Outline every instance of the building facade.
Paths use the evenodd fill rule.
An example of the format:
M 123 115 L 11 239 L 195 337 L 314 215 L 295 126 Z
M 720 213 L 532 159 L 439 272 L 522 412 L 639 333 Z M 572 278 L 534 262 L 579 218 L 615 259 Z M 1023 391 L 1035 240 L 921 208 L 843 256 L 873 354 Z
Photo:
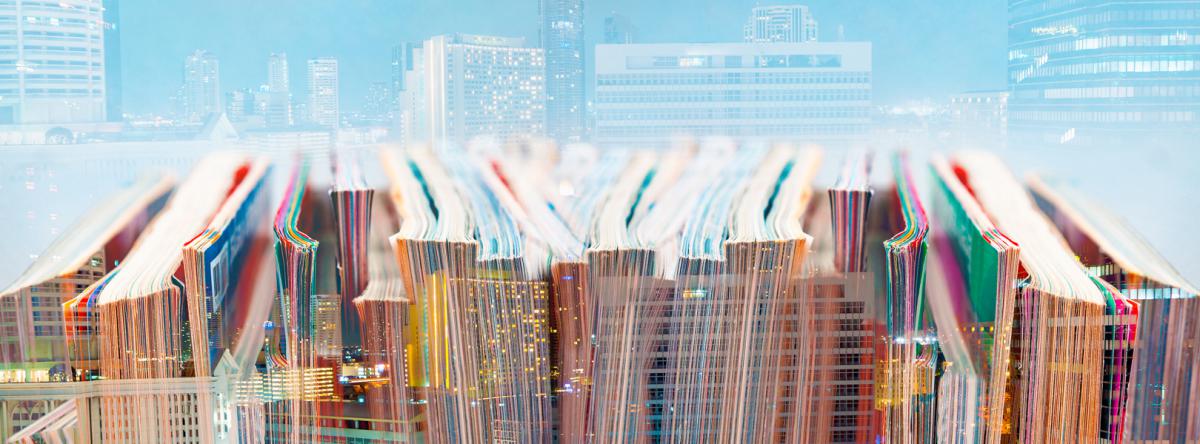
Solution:
M 1008 115 L 1007 103 L 1009 95 L 1008 91 L 971 91 L 950 95 L 946 118 L 946 129 L 949 137 L 957 143 L 981 145 L 981 147 L 1003 147 L 1006 140 Z
M 1183 132 L 1195 135 L 1200 127 L 1200 1 L 1191 0 L 1168 2 L 1077 0 L 1009 0 L 1008 5 L 1008 30 L 1009 137 L 1011 141 L 1038 143 L 1079 143 L 1137 141 Z
M 270 55 L 268 62 L 268 81 L 266 91 L 267 96 L 266 101 L 265 120 L 266 125 L 272 127 L 286 127 L 294 124 L 292 112 L 288 63 L 286 53 L 275 53 Z
M 835 145 L 857 143 L 869 132 L 871 97 L 871 47 L 869 43 L 782 43 L 764 44 L 734 43 L 730 44 L 642 44 L 597 46 L 595 99 L 597 143 L 610 145 L 661 146 L 677 136 L 723 135 L 736 137 L 782 139 Z
M 391 76 L 391 92 L 396 96 L 394 100 L 398 100 L 400 93 L 405 87 L 405 77 L 406 73 L 413 70 L 413 51 L 421 45 L 405 42 L 392 47 Z
M 340 121 L 340 113 L 338 78 L 338 61 L 333 58 L 309 59 L 307 75 L 309 100 L 308 109 L 308 120 L 313 124 L 324 127 L 336 128 Z
M 99 0 L 67 0 L 51 2 L 17 0 L 0 3 L 0 124 L 62 124 L 106 121 L 106 100 L 105 15 L 103 2 Z
M 763 6 L 753 8 L 750 16 L 744 28 L 744 37 L 746 42 L 762 43 L 769 42 L 777 42 L 796 43 L 818 41 L 818 25 L 806 5 L 781 5 L 779 6 Z
M 494 136 L 501 139 L 545 135 L 546 107 L 546 67 L 542 49 L 525 47 L 524 39 L 473 35 L 438 36 L 424 42 L 423 46 L 414 50 L 413 69 L 405 74 L 405 88 L 401 102 L 401 140 L 409 143 L 421 141 L 439 143 L 443 142 L 463 144 L 475 136 Z
M 216 56 L 207 51 L 197 50 L 185 59 L 184 70 L 184 81 L 181 93 L 181 105 L 184 118 L 191 121 L 205 121 L 209 114 L 223 112 L 219 75 L 219 61 Z
M 585 116 L 585 70 L 584 11 L 583 0 L 540 0 L 541 22 L 541 46 L 545 52 L 546 92 L 546 135 L 561 141 L 579 141 L 583 136 Z
M 103 0 L 104 36 L 104 48 L 106 117 L 109 122 L 120 122 L 124 120 L 123 111 L 122 88 L 121 53 L 119 0 Z
M 258 114 L 255 105 L 255 99 L 256 91 L 249 88 L 244 88 L 227 92 L 225 102 L 225 111 L 228 118 L 231 122 L 245 122 L 249 117 Z

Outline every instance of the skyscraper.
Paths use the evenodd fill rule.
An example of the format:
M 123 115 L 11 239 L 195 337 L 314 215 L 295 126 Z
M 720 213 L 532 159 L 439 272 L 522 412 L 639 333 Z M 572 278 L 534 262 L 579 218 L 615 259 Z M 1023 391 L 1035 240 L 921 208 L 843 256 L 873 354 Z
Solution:
M 544 134 L 546 112 L 546 96 L 545 61 L 542 49 L 525 47 L 525 39 L 488 36 L 458 35 L 433 37 L 413 53 L 413 70 L 405 74 L 405 91 L 402 95 L 402 108 L 401 140 L 408 142 L 420 141 L 464 143 L 476 135 L 492 135 L 502 138 Z
M 608 44 L 628 44 L 636 42 L 637 33 L 637 29 L 627 17 L 621 14 L 614 12 L 605 18 L 605 23 L 603 43 Z
M 413 70 L 413 65 L 412 58 L 414 49 L 419 48 L 419 44 L 404 42 L 392 47 L 391 78 L 391 92 L 398 98 L 401 91 L 403 91 L 405 83 L 405 72 Z
M 209 114 L 222 112 L 222 107 L 219 77 L 219 61 L 216 56 L 204 50 L 197 50 L 185 59 L 184 70 L 184 81 L 182 91 L 182 108 L 185 120 L 202 121 L 206 119 Z
M 105 27 L 96 25 L 106 23 L 102 0 L 63 0 L 32 5 L 22 1 L 0 3 L 0 29 L 8 59 L 0 68 L 0 119 L 0 124 L 46 124 L 100 122 L 106 119 Z
M 307 73 L 309 101 L 308 110 L 310 123 L 321 126 L 335 128 L 339 125 L 338 61 L 333 58 L 325 58 L 309 59 Z
M 745 42 L 787 42 L 794 43 L 816 41 L 818 37 L 818 24 L 811 14 L 807 6 L 799 5 L 782 5 L 778 6 L 763 6 L 753 8 L 750 16 L 744 28 Z
M 867 134 L 870 122 L 871 90 L 871 43 L 810 43 L 648 44 L 596 46 L 595 138 L 598 143 L 617 145 L 664 145 L 677 135 L 718 135 L 779 138 L 836 145 L 861 141 Z
M 1009 136 L 1011 141 L 1060 143 L 1128 140 L 1142 142 L 1148 137 L 1185 131 L 1195 135 L 1200 127 L 1200 24 L 1200 0 L 1165 2 L 1084 0 L 1069 2 L 1030 0 L 1009 0 L 1008 5 L 1008 33 Z
M 275 91 L 289 91 L 289 74 L 287 57 L 286 53 L 273 53 L 269 56 L 268 67 L 268 89 Z
M 272 127 L 285 127 L 293 124 L 288 63 L 286 53 L 274 53 L 269 56 L 268 67 L 267 99 L 265 117 L 266 125 Z
M 585 106 L 584 81 L 584 39 L 583 0 L 540 0 L 541 24 L 540 37 L 546 60 L 546 134 L 561 141 L 580 140 L 584 127 Z
M 119 23 L 119 0 L 103 0 L 104 36 L 104 62 L 105 68 L 106 116 L 108 121 L 118 122 L 123 120 L 122 92 L 121 45 Z

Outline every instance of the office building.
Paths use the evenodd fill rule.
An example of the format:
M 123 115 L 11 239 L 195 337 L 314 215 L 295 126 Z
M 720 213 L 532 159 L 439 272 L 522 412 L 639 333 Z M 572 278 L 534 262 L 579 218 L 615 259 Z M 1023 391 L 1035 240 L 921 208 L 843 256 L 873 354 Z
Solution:
M 585 69 L 583 0 L 540 0 L 541 25 L 540 34 L 541 46 L 545 52 L 546 92 L 546 131 L 548 136 L 563 141 L 579 141 L 584 130 L 585 107 L 584 76 Z
M 122 87 L 121 52 L 119 0 L 103 0 L 104 37 L 103 35 L 104 49 L 106 117 L 109 122 L 123 122 Z
M 270 55 L 268 62 L 268 79 L 264 114 L 266 125 L 272 127 L 287 127 L 293 124 L 288 63 L 286 53 L 276 53 Z
M 105 27 L 97 25 L 105 23 L 104 6 L 100 0 L 64 0 L 52 2 L 6 2 L 0 5 L 0 35 L 4 36 L 8 61 L 0 65 L 0 124 L 61 124 L 106 121 Z
M 248 116 L 254 114 L 254 92 L 248 88 L 231 91 L 226 94 L 225 105 L 225 112 L 228 118 L 232 122 L 242 122 L 246 120 Z
M 611 145 L 663 145 L 676 136 L 721 135 L 819 142 L 834 145 L 856 143 L 864 138 L 869 129 L 871 97 L 871 47 L 869 43 L 779 43 L 767 44 L 734 43 L 730 44 L 659 44 L 597 45 L 595 82 L 596 142 Z
M 197 50 L 185 59 L 184 70 L 184 81 L 181 92 L 180 103 L 184 119 L 196 122 L 203 122 L 208 118 L 209 114 L 221 112 L 222 108 L 219 75 L 219 60 L 213 54 L 203 50 Z
M 502 139 L 544 134 L 546 114 L 545 79 L 545 61 L 542 49 L 526 47 L 524 39 L 488 36 L 456 35 L 434 37 L 414 51 L 413 70 L 405 74 L 406 88 L 402 95 L 401 140 L 408 142 L 425 141 L 465 143 L 474 136 L 491 135 Z
M 280 91 L 285 92 L 290 90 L 288 62 L 286 53 L 273 53 L 269 56 L 268 63 L 268 88 L 273 91 Z
M 1001 147 L 1006 137 L 1008 113 L 1007 106 L 1009 94 L 1007 91 L 970 91 L 951 95 L 946 117 L 947 131 L 954 140 L 966 143 L 989 144 L 990 147 Z
M 744 27 L 744 37 L 746 42 L 759 43 L 768 43 L 779 42 L 790 43 L 813 42 L 818 40 L 818 24 L 811 14 L 807 6 L 799 5 L 781 5 L 756 7 L 752 9 L 750 17 Z
M 626 16 L 617 13 L 613 13 L 605 18 L 605 23 L 603 43 L 608 44 L 628 44 L 636 42 L 638 30 Z
M 1145 142 L 1148 138 L 1197 133 L 1200 126 L 1200 42 L 1200 1 L 1151 2 L 1090 0 L 1066 2 L 1034 0 L 1013 0 L 1008 2 L 1008 31 L 1009 136 L 1012 141 L 1024 143 L 1081 143 L 1130 141 Z
M 394 100 L 398 100 L 400 93 L 404 90 L 406 73 L 413 70 L 413 58 L 414 50 L 420 48 L 420 44 L 415 44 L 407 42 L 396 45 L 392 49 L 391 78 L 391 91 L 395 96 Z
M 373 121 L 384 120 L 390 114 L 393 95 L 387 82 L 373 82 L 369 85 L 361 118 L 364 120 Z
M 309 60 L 307 74 L 309 99 L 308 104 L 308 116 L 310 123 L 320 126 L 335 128 L 339 125 L 340 120 L 339 109 L 338 62 L 335 58 L 318 58 Z
M 391 115 L 388 127 L 392 133 L 391 138 L 395 140 L 405 140 L 404 129 L 404 98 L 403 94 L 406 83 L 405 76 L 407 72 L 413 71 L 413 58 L 414 50 L 420 49 L 420 45 L 408 42 L 404 42 L 392 47 L 390 94 L 391 93 L 389 108 Z
M 66 336 L 64 328 L 63 304 L 76 297 L 78 293 L 103 277 L 110 261 L 106 261 L 104 251 L 98 251 L 75 273 L 62 275 L 48 282 L 22 289 L 15 294 L 6 296 L 0 303 L 0 332 L 4 332 L 0 340 L 0 383 L 55 382 L 75 380 L 77 375 L 71 374 L 66 347 Z

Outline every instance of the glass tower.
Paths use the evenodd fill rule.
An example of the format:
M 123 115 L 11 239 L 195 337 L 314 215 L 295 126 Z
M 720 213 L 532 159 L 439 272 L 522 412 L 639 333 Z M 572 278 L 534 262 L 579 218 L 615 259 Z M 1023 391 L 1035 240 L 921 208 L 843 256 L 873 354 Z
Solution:
M 541 0 L 540 6 L 541 20 L 540 37 L 546 60 L 546 120 L 547 135 L 560 141 L 578 141 L 582 136 L 584 125 L 584 71 L 583 0 Z
M 1144 141 L 1178 136 L 1180 132 L 1196 133 L 1200 127 L 1200 1 L 1009 0 L 1008 48 L 1009 120 L 1011 140 L 1035 143 L 1090 143 L 1098 141 Z
M 104 6 L 100 0 L 66 0 L 50 2 L 22 0 L 0 2 L 0 124 L 45 124 L 99 122 L 106 120 L 105 34 Z

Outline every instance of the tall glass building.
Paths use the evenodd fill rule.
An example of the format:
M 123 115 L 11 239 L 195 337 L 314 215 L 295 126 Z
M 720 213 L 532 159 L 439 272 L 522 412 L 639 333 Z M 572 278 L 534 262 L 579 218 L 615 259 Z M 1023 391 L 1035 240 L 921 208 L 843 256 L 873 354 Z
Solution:
M 11 0 L 0 2 L 0 124 L 41 124 L 99 122 L 106 120 L 105 41 L 104 7 L 101 0 L 66 0 L 48 1 Z
M 1010 141 L 1016 143 L 1076 143 L 1142 141 L 1200 132 L 1200 0 L 1167 1 L 1145 0 L 1009 0 L 1008 63 Z
M 546 134 L 561 141 L 577 141 L 583 136 L 585 107 L 584 94 L 584 68 L 585 64 L 584 41 L 583 0 L 541 0 L 540 5 L 541 20 L 540 43 L 545 52 L 546 78 Z

